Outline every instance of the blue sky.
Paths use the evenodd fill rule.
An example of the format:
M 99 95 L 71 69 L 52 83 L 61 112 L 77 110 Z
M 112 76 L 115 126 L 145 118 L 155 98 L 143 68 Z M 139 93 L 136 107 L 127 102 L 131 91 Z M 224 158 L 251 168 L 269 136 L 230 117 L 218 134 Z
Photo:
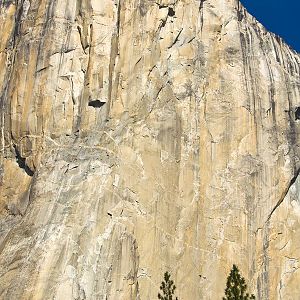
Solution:
M 300 53 L 300 0 L 240 0 L 250 13 L 256 17 L 267 29 L 282 37 L 285 41 L 288 44 L 294 49 Z

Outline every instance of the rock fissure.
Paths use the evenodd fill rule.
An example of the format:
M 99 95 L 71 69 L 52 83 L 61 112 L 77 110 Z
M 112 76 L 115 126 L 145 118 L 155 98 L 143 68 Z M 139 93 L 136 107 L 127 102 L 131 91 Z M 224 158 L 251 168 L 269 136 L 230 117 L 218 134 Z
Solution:
M 19 167 L 24 170 L 27 175 L 31 177 L 34 175 L 34 171 L 32 171 L 26 163 L 26 158 L 22 157 L 17 147 L 17 146 L 14 145 L 15 154 L 16 158 L 16 161 Z
M 181 28 L 175 38 L 171 45 L 167 48 L 170 49 L 178 42 L 178 41 L 181 34 L 183 30 L 183 28 Z
M 289 182 L 288 186 L 283 193 L 279 200 L 275 206 L 271 211 L 268 216 L 267 220 L 266 220 L 265 224 L 269 222 L 272 216 L 281 204 L 282 204 L 290 190 L 290 189 L 296 181 L 300 173 L 300 168 L 299 168 L 292 179 Z

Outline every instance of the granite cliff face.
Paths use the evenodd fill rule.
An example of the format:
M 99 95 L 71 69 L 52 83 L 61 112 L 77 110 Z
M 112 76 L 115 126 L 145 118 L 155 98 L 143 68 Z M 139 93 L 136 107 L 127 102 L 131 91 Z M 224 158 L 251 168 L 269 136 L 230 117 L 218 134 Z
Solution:
M 269 33 L 234 0 L 0 0 L 0 103 L 1 107 L 0 202 L 0 299 L 156 299 L 163 273 L 168 270 L 172 273 L 180 299 L 221 299 L 227 275 L 233 263 L 237 264 L 247 279 L 249 288 L 260 299 L 278 299 L 291 300 L 300 298 L 300 119 L 300 61 L 300 57 L 277 37 Z

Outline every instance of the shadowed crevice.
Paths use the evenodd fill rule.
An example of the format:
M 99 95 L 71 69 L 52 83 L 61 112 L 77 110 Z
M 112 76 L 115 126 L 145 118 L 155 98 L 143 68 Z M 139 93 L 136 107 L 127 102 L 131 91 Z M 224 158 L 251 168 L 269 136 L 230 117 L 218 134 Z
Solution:
M 286 189 L 283 193 L 282 197 L 280 199 L 270 213 L 267 219 L 266 223 L 269 221 L 276 210 L 283 202 L 287 195 L 291 187 L 296 181 L 300 173 L 300 167 L 296 172 L 294 176 L 290 181 L 287 188 Z
M 106 102 L 103 102 L 99 100 L 91 100 L 93 101 L 89 101 L 88 106 L 96 108 L 100 108 L 104 106 Z
M 295 110 L 295 120 L 300 120 L 300 107 L 297 107 Z
M 15 145 L 14 144 L 14 148 L 16 157 L 16 162 L 18 163 L 19 167 L 25 171 L 28 176 L 32 177 L 34 174 L 34 172 L 30 169 L 26 163 L 26 159 L 21 156 L 20 153 Z

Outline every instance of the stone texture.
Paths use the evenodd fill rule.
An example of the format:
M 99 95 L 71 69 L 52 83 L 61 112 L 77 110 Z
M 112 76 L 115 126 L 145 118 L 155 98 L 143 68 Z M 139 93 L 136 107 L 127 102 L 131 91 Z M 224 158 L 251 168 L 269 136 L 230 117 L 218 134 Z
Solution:
M 248 281 L 249 289 L 260 299 L 299 299 L 300 221 L 300 161 L 300 122 L 295 113 L 300 103 L 300 57 L 279 38 L 268 32 L 235 0 L 76 0 L 0 0 L 0 94 L 1 98 L 0 211 L 0 299 L 155 299 L 165 270 L 170 271 L 175 281 L 179 299 L 220 299 L 223 294 L 227 275 L 233 263 L 237 264 Z

